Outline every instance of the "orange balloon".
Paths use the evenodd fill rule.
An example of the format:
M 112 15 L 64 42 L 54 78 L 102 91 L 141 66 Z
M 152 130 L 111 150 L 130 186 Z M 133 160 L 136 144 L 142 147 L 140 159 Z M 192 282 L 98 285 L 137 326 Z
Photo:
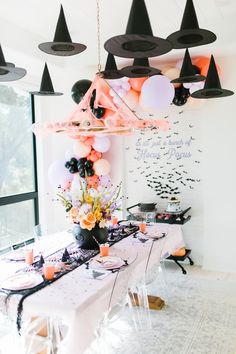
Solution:
M 106 108 L 105 113 L 102 118 L 104 119 L 108 117 L 113 115 L 114 113 L 114 111 L 109 109 L 107 109 Z
M 210 62 L 210 58 L 206 57 L 201 57 L 193 60 L 193 64 L 197 66 L 200 70 L 200 74 L 206 77 L 209 67 Z M 222 74 L 222 71 L 219 65 L 220 64 L 216 64 L 217 71 L 219 76 L 223 75 Z
M 147 78 L 148 77 L 145 77 L 141 78 L 130 78 L 129 82 L 130 84 L 132 89 L 136 91 L 140 92 L 143 84 Z

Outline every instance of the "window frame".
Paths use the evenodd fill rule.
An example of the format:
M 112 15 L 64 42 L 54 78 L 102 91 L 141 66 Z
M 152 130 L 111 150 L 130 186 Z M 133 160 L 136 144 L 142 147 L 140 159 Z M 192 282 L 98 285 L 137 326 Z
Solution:
M 36 139 L 34 134 L 32 132 L 33 156 L 33 164 L 34 178 L 34 182 L 35 190 L 32 192 L 16 194 L 8 195 L 10 196 L 0 197 L 0 206 L 8 205 L 10 204 L 17 203 L 29 200 L 33 200 L 34 204 L 34 222 L 36 226 L 39 222 L 39 210 L 38 189 L 37 167 L 37 158 L 36 143 Z M 31 116 L 31 120 L 32 124 L 35 123 L 35 106 L 34 95 L 30 94 Z

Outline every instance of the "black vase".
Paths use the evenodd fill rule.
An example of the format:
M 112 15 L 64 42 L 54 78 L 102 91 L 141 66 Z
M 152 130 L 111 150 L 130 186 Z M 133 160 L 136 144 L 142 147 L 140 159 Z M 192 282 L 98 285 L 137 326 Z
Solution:
M 79 224 L 75 224 L 73 230 L 73 234 L 78 244 L 78 246 L 84 249 L 99 249 L 99 244 L 105 243 L 107 240 L 108 236 L 108 232 L 107 228 L 100 228 L 100 227 L 96 225 L 91 231 L 86 229 L 81 228 Z M 97 242 L 93 239 L 96 238 Z

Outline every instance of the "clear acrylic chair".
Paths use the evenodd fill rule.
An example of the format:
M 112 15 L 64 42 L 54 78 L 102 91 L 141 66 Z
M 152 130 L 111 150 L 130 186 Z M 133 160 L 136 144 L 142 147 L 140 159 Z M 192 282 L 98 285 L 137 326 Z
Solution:
M 129 334 L 133 333 L 133 326 L 127 323 L 124 318 L 124 313 L 127 309 L 126 305 L 128 302 L 128 290 L 129 280 L 131 276 L 133 267 L 135 260 L 132 264 L 132 268 L 130 265 L 126 266 L 114 274 L 114 280 L 111 287 L 110 292 L 108 299 L 107 306 L 107 310 L 104 315 L 97 328 L 96 333 L 96 340 L 94 343 L 94 348 L 92 349 L 92 353 L 107 354 L 115 354 L 121 343 L 125 341 L 125 340 Z
M 58 319 L 51 317 L 34 317 L 25 323 L 22 329 L 22 337 L 24 349 L 24 354 L 37 354 L 42 352 L 46 354 L 59 354 L 60 350 L 61 342 L 66 334 L 63 331 L 63 327 L 62 322 Z
M 144 258 L 140 268 L 139 280 L 137 283 L 136 278 L 133 282 L 132 276 L 130 280 L 129 301 L 130 309 L 132 313 L 132 317 L 135 328 L 138 332 L 148 329 L 151 330 L 152 328 L 152 322 L 151 317 L 152 311 L 150 308 L 150 304 L 149 302 L 151 298 L 150 295 L 155 295 L 149 293 L 153 291 L 151 291 L 150 286 L 154 282 L 160 281 L 162 277 L 161 271 L 162 273 L 161 263 L 163 256 L 163 250 L 165 243 L 165 239 L 160 240 L 154 239 L 149 242 L 147 246 L 145 255 L 142 255 Z M 158 292 L 156 295 L 159 296 Z

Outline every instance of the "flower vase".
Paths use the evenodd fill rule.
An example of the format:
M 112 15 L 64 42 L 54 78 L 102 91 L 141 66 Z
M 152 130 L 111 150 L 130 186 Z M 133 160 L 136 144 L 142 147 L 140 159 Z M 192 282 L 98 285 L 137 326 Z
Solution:
M 106 227 L 102 228 L 96 225 L 91 231 L 86 229 L 81 228 L 79 224 L 74 224 L 73 230 L 73 234 L 77 242 L 79 247 L 85 249 L 99 249 L 99 244 L 105 243 L 107 241 L 108 235 L 108 231 Z M 96 238 L 97 242 L 95 240 Z

